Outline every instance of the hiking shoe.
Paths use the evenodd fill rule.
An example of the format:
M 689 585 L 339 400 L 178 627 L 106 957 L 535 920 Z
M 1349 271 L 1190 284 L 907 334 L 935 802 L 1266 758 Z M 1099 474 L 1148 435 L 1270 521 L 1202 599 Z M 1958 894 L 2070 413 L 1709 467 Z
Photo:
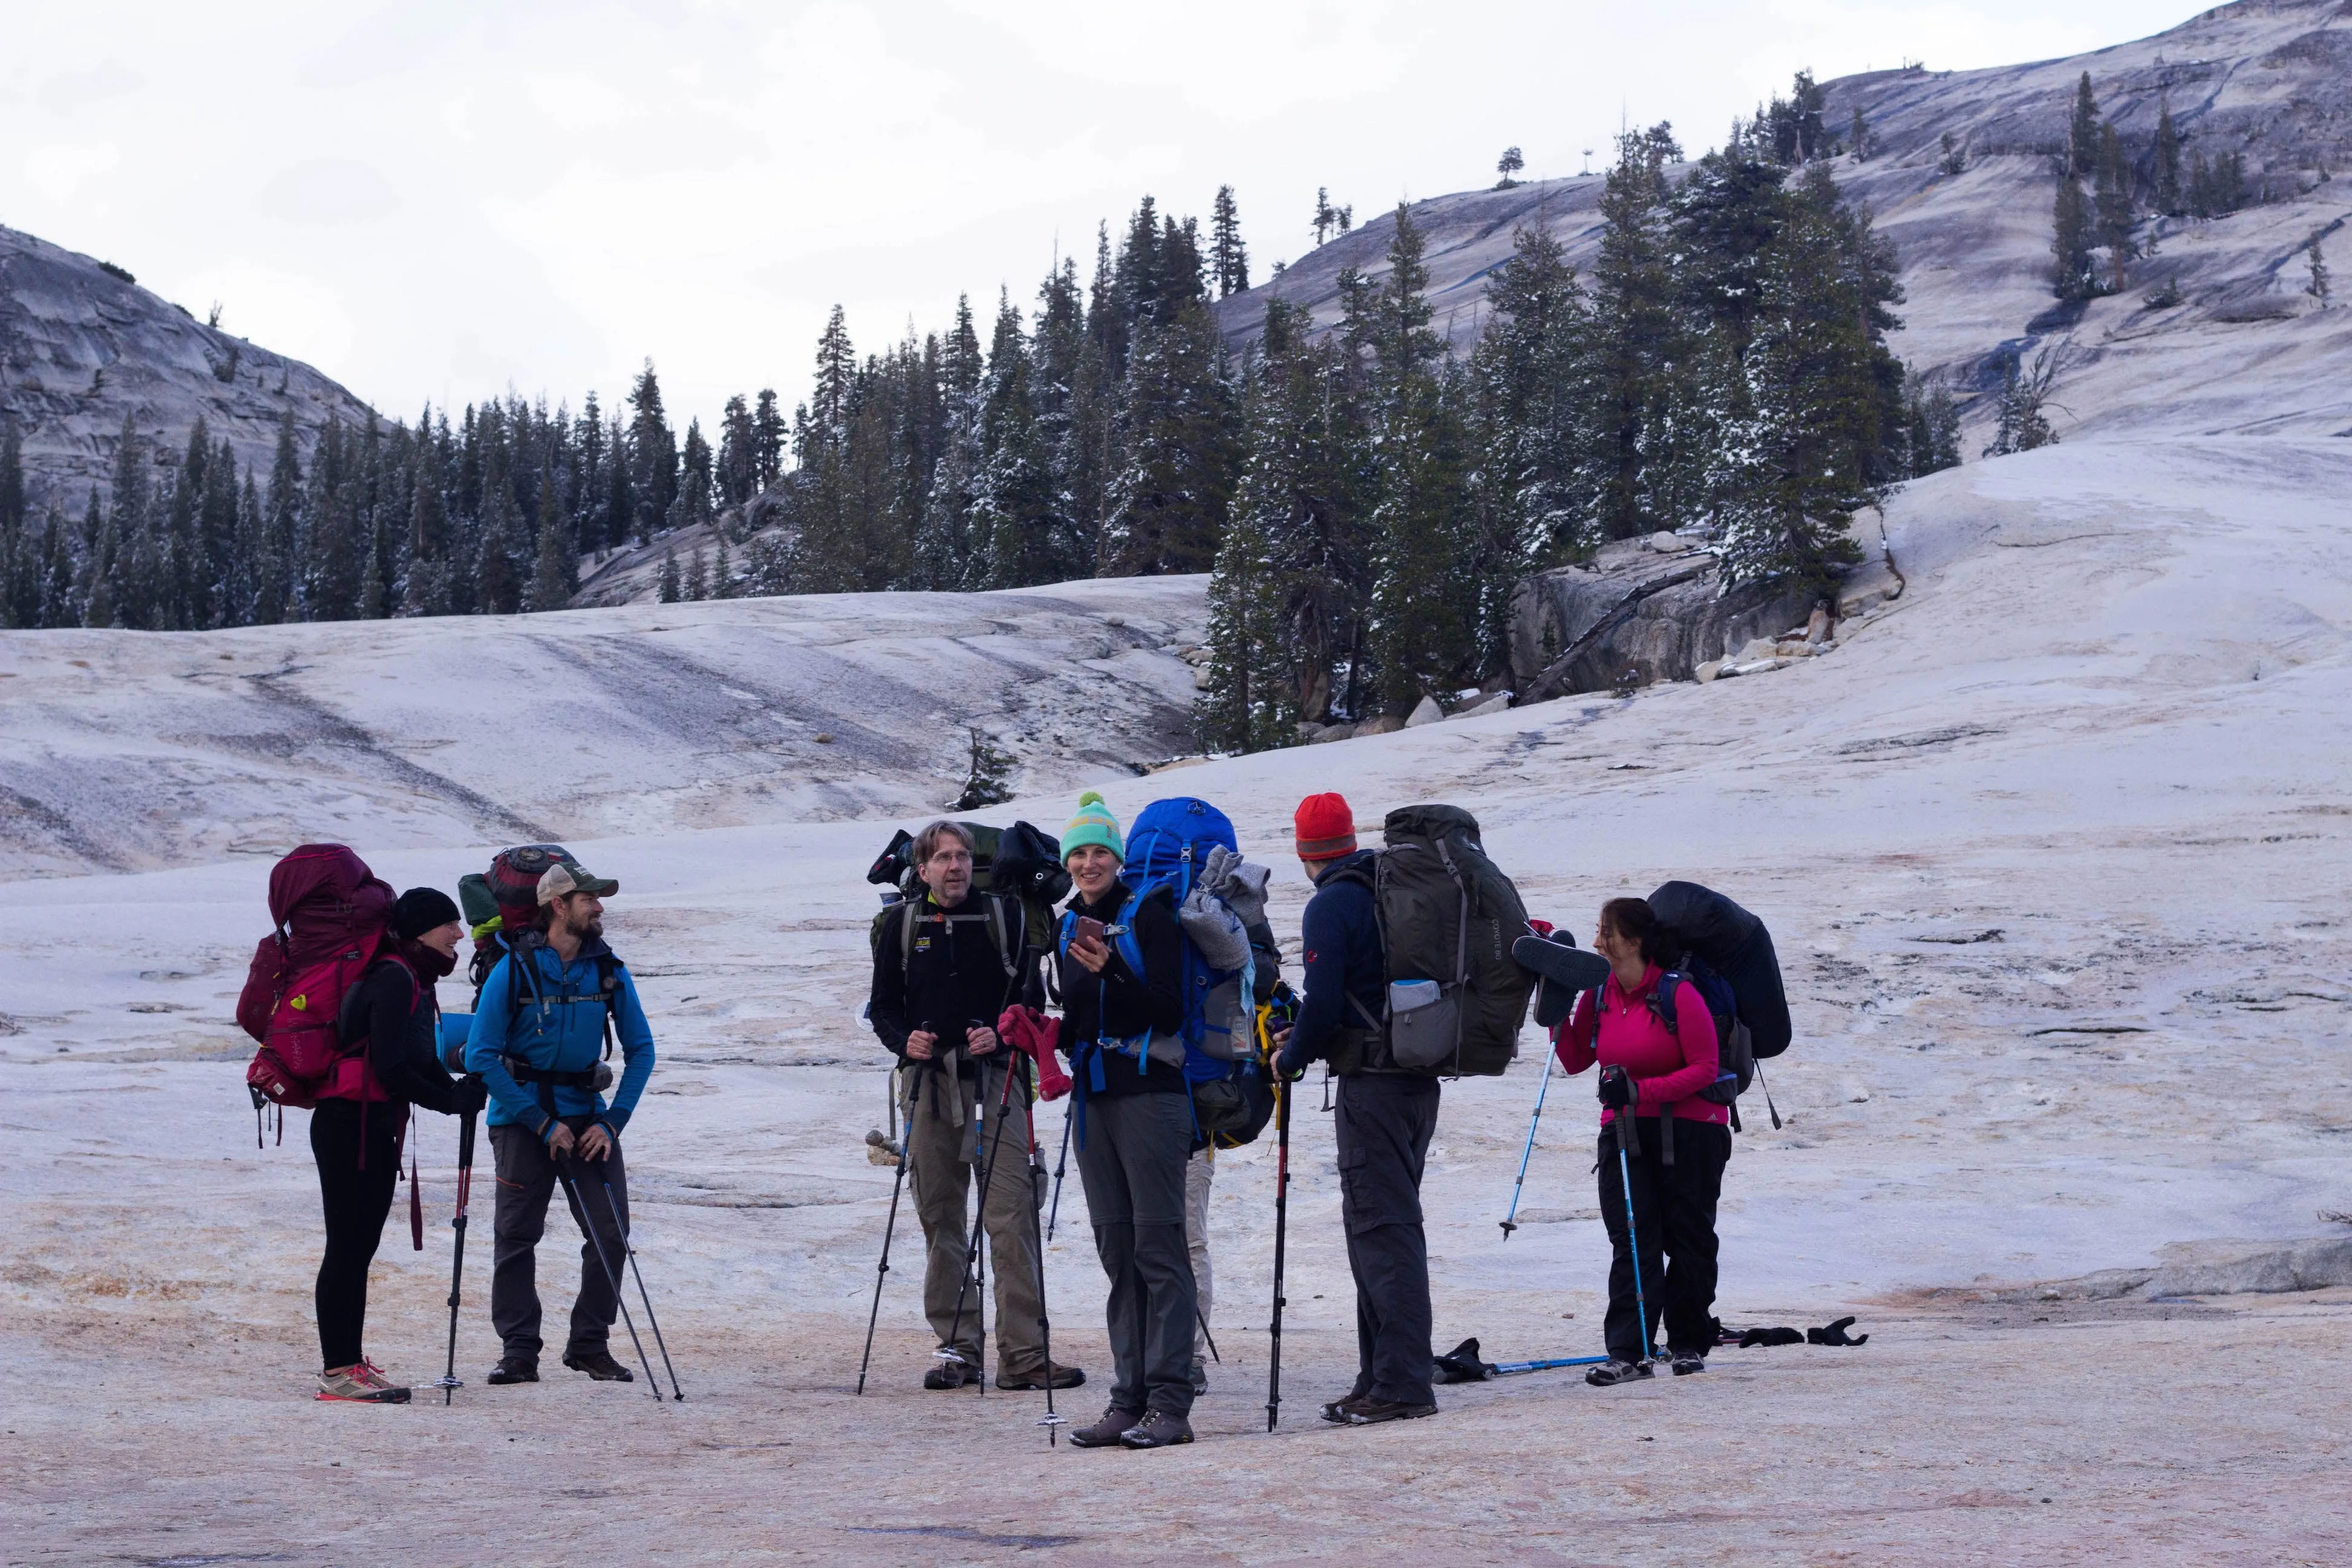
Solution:
M 536 1363 L 518 1356 L 503 1357 L 485 1380 L 491 1385 L 501 1385 L 538 1382 L 539 1378 Z
M 1630 1363 L 1612 1359 L 1605 1363 L 1590 1368 L 1586 1374 L 1586 1382 L 1593 1386 L 1607 1387 L 1654 1376 L 1652 1365 L 1647 1361 Z
M 411 1389 L 392 1384 L 374 1364 L 364 1359 L 350 1366 L 320 1373 L 316 1398 L 322 1401 L 388 1404 L 410 1403 Z
M 1196 1359 L 1192 1364 L 1190 1376 L 1192 1387 L 1196 1397 L 1205 1394 L 1208 1390 L 1209 1384 L 1205 1363 Z
M 1675 1352 L 1671 1363 L 1673 1375 L 1679 1377 L 1705 1372 L 1707 1368 L 1704 1355 L 1694 1352 Z
M 1350 1393 L 1350 1394 L 1326 1404 L 1320 1407 L 1321 1419 L 1339 1425 L 1348 1425 L 1352 1410 L 1370 1397 L 1368 1394 Z
M 1369 1425 L 1398 1420 L 1422 1418 L 1436 1415 L 1436 1405 L 1382 1400 L 1375 1396 L 1368 1396 L 1347 1406 L 1346 1425 Z
M 1055 1364 L 1015 1374 L 1000 1372 L 996 1379 L 996 1386 L 1004 1391 L 1040 1391 L 1049 1386 L 1057 1390 L 1084 1386 L 1086 1375 L 1082 1369 Z
M 634 1375 L 630 1370 L 614 1360 L 607 1349 L 600 1347 L 593 1350 L 566 1351 L 562 1363 L 568 1368 L 584 1373 L 597 1381 L 634 1382 Z
M 1132 1449 L 1146 1449 L 1192 1443 L 1194 1436 L 1187 1417 L 1177 1413 L 1153 1410 L 1147 1413 L 1142 1419 L 1119 1435 L 1118 1441 L 1123 1447 Z
M 1144 1413 L 1111 1406 L 1091 1426 L 1072 1430 L 1067 1436 L 1073 1447 L 1106 1447 L 1118 1445 L 1122 1434 L 1137 1426 Z
M 922 1384 L 925 1389 L 935 1391 L 950 1391 L 959 1389 L 973 1379 L 966 1364 L 960 1361 L 940 1360 L 924 1374 Z

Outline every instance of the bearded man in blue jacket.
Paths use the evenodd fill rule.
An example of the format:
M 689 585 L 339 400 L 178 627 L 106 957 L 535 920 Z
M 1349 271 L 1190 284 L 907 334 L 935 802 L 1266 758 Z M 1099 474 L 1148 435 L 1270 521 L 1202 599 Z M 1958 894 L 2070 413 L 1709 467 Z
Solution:
M 655 1045 L 632 978 L 604 941 L 602 900 L 620 889 L 566 858 L 549 868 L 538 884 L 537 928 L 508 936 L 506 953 L 489 973 L 478 1001 L 464 1061 L 490 1094 L 488 1120 L 497 1173 L 491 1314 L 502 1342 L 502 1358 L 487 1380 L 493 1384 L 537 1382 L 542 1311 L 535 1282 L 535 1252 L 554 1188 L 561 1183 L 583 1236 L 581 1286 L 574 1303 L 562 1364 L 601 1381 L 634 1381 L 608 1351 L 609 1331 L 619 1309 L 614 1271 L 625 1267 L 627 1200 L 620 1138 L 655 1067 Z M 616 1034 L 625 1067 L 609 1105 L 601 1092 L 612 1075 L 603 1064 Z

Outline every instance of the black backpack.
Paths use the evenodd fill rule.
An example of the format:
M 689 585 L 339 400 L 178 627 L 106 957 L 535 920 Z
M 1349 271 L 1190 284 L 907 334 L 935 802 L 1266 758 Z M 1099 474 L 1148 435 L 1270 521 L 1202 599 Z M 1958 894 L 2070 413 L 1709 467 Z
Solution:
M 973 891 L 1003 896 L 1022 911 L 1022 944 L 1032 956 L 1048 952 L 1054 944 L 1055 908 L 1070 892 L 1071 880 L 1059 858 L 1058 840 L 1023 820 L 1004 828 L 975 822 L 959 824 L 974 837 Z M 895 890 L 884 894 L 884 907 L 874 918 L 869 937 L 877 953 L 887 921 L 909 917 L 913 910 L 899 906 L 918 902 L 924 889 L 912 858 L 914 835 L 900 828 L 867 870 L 867 882 Z M 999 931 L 992 928 L 1000 952 L 1007 951 Z M 909 947 L 902 942 L 902 960 Z

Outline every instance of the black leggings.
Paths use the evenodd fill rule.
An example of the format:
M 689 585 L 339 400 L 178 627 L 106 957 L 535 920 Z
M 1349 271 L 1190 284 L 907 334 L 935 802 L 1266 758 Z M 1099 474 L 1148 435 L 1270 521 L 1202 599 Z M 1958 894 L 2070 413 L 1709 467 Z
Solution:
M 368 1273 L 392 1203 L 398 1169 L 398 1133 L 407 1108 L 382 1101 L 364 1106 L 364 1160 L 362 1163 L 362 1105 L 355 1100 L 320 1100 L 311 1115 L 310 1140 L 319 1172 L 326 1231 L 326 1246 L 317 1276 L 315 1299 L 323 1370 L 341 1369 L 361 1360 Z

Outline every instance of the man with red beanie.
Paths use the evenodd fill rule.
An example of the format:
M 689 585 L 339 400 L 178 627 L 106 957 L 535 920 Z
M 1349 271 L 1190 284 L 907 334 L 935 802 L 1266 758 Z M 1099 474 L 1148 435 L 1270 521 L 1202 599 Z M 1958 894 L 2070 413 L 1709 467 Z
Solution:
M 1297 1022 L 1283 1039 L 1278 1069 L 1294 1079 L 1320 1058 L 1338 1079 L 1335 1124 L 1349 1257 L 1356 1284 L 1360 1367 L 1351 1394 L 1323 1406 L 1323 1418 L 1339 1425 L 1364 1425 L 1433 1415 L 1432 1314 L 1419 1187 L 1439 1108 L 1440 1085 L 1433 1077 L 1372 1065 L 1389 1060 L 1382 1030 L 1387 977 L 1374 890 L 1376 852 L 1358 849 L 1351 808 L 1340 795 L 1325 793 L 1304 799 L 1294 815 L 1297 852 L 1316 889 L 1301 918 L 1305 994 Z

